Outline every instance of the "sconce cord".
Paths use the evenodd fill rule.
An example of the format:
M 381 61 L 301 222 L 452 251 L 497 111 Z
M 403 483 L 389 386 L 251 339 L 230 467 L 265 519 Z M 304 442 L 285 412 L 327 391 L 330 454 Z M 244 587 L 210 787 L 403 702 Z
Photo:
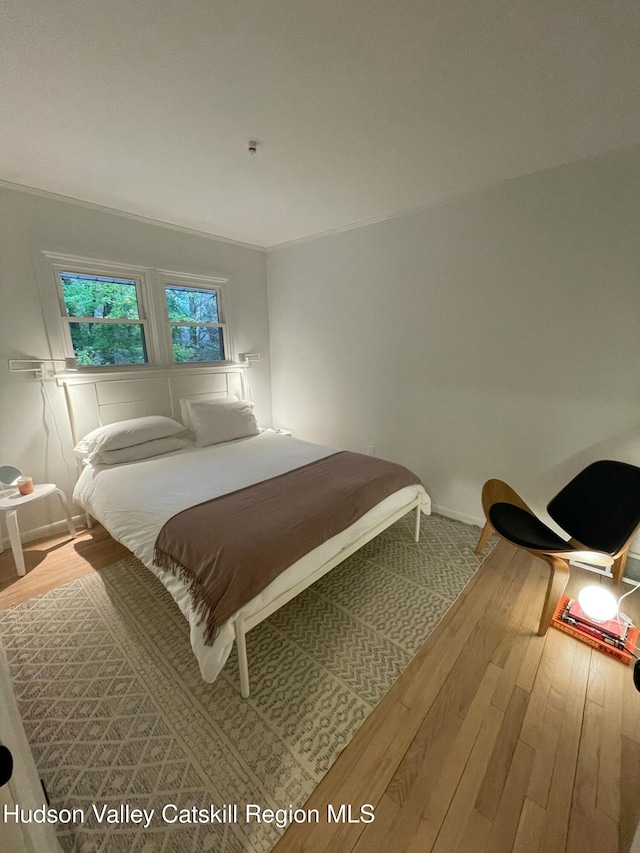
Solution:
M 636 659 L 636 662 L 634 666 L 633 677 L 634 685 L 640 693 L 640 657 L 635 653 L 640 647 L 640 646 L 636 646 L 634 650 L 624 648 L 630 655 Z M 620 604 L 624 598 L 636 591 L 640 586 L 640 582 L 638 582 L 630 591 L 621 596 L 618 602 L 617 618 L 620 625 Z
M 45 380 L 41 378 L 41 390 L 51 413 L 60 448 L 61 455 L 67 469 L 70 481 L 72 484 L 74 479 L 73 474 L 64 452 L 64 447 L 59 428 L 57 418 L 48 393 L 46 389 Z M 45 429 L 47 428 L 46 421 L 46 407 L 43 413 L 44 415 Z
M 640 586 L 640 582 L 637 582 L 633 588 L 628 592 L 621 596 L 619 600 L 618 601 L 618 609 L 617 614 L 619 619 L 620 613 L 620 605 L 623 599 L 630 595 L 637 590 Z

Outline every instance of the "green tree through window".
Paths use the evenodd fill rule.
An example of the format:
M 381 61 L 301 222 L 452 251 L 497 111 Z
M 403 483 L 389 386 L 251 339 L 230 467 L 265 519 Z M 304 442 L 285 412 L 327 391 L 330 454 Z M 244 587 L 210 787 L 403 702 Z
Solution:
M 168 320 L 170 324 L 173 355 L 175 362 L 191 362 L 198 361 L 207 362 L 225 360 L 225 353 L 223 331 L 219 309 L 219 296 L 215 289 L 202 289 L 188 288 L 169 285 L 166 290 Z
M 137 364 L 148 362 L 143 324 L 137 321 L 141 319 L 135 280 L 61 272 L 60 279 L 74 353 L 79 365 L 88 366 Z

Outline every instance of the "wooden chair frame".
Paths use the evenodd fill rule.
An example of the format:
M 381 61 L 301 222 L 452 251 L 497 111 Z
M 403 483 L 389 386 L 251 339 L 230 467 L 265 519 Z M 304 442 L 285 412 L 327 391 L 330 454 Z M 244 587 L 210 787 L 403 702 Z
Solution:
M 612 566 L 614 581 L 618 585 L 621 581 L 632 536 L 621 550 L 613 555 L 591 549 L 572 538 L 567 543 L 574 550 L 543 550 L 528 548 L 512 542 L 495 530 L 490 521 L 490 508 L 497 503 L 507 503 L 517 506 L 534 516 L 536 515 L 524 501 L 509 485 L 498 479 L 491 479 L 485 483 L 482 492 L 482 504 L 486 521 L 475 549 L 476 554 L 480 554 L 493 532 L 510 543 L 545 561 L 550 566 L 550 574 L 537 634 L 544 637 L 551 622 L 554 612 L 565 589 L 570 575 L 569 562 L 574 559 L 602 567 Z

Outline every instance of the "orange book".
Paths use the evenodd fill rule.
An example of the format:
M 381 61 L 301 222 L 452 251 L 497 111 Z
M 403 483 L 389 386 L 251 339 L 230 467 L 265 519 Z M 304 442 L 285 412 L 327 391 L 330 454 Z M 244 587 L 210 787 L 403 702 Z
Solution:
M 571 611 L 574 602 L 565 595 L 560 600 L 553 617 L 551 624 L 558 629 L 574 637 L 628 665 L 634 660 L 633 655 L 625 649 L 635 650 L 640 632 L 635 626 L 630 625 L 625 638 L 625 648 L 619 648 L 614 644 L 598 636 L 597 631 L 601 628 L 611 633 L 620 636 L 619 624 L 614 620 L 610 620 L 601 626 L 585 624 L 570 624 L 563 620 L 562 616 Z

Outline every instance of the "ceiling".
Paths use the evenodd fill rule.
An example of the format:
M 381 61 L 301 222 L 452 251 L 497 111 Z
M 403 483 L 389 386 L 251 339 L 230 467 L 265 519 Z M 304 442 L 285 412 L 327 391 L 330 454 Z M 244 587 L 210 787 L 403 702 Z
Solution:
M 224 0 L 3 0 L 0 15 L 0 179 L 61 194 L 262 247 L 403 212 L 512 177 L 640 142 L 640 4 L 633 0 Z M 256 156 L 247 153 L 249 139 L 258 141 Z

